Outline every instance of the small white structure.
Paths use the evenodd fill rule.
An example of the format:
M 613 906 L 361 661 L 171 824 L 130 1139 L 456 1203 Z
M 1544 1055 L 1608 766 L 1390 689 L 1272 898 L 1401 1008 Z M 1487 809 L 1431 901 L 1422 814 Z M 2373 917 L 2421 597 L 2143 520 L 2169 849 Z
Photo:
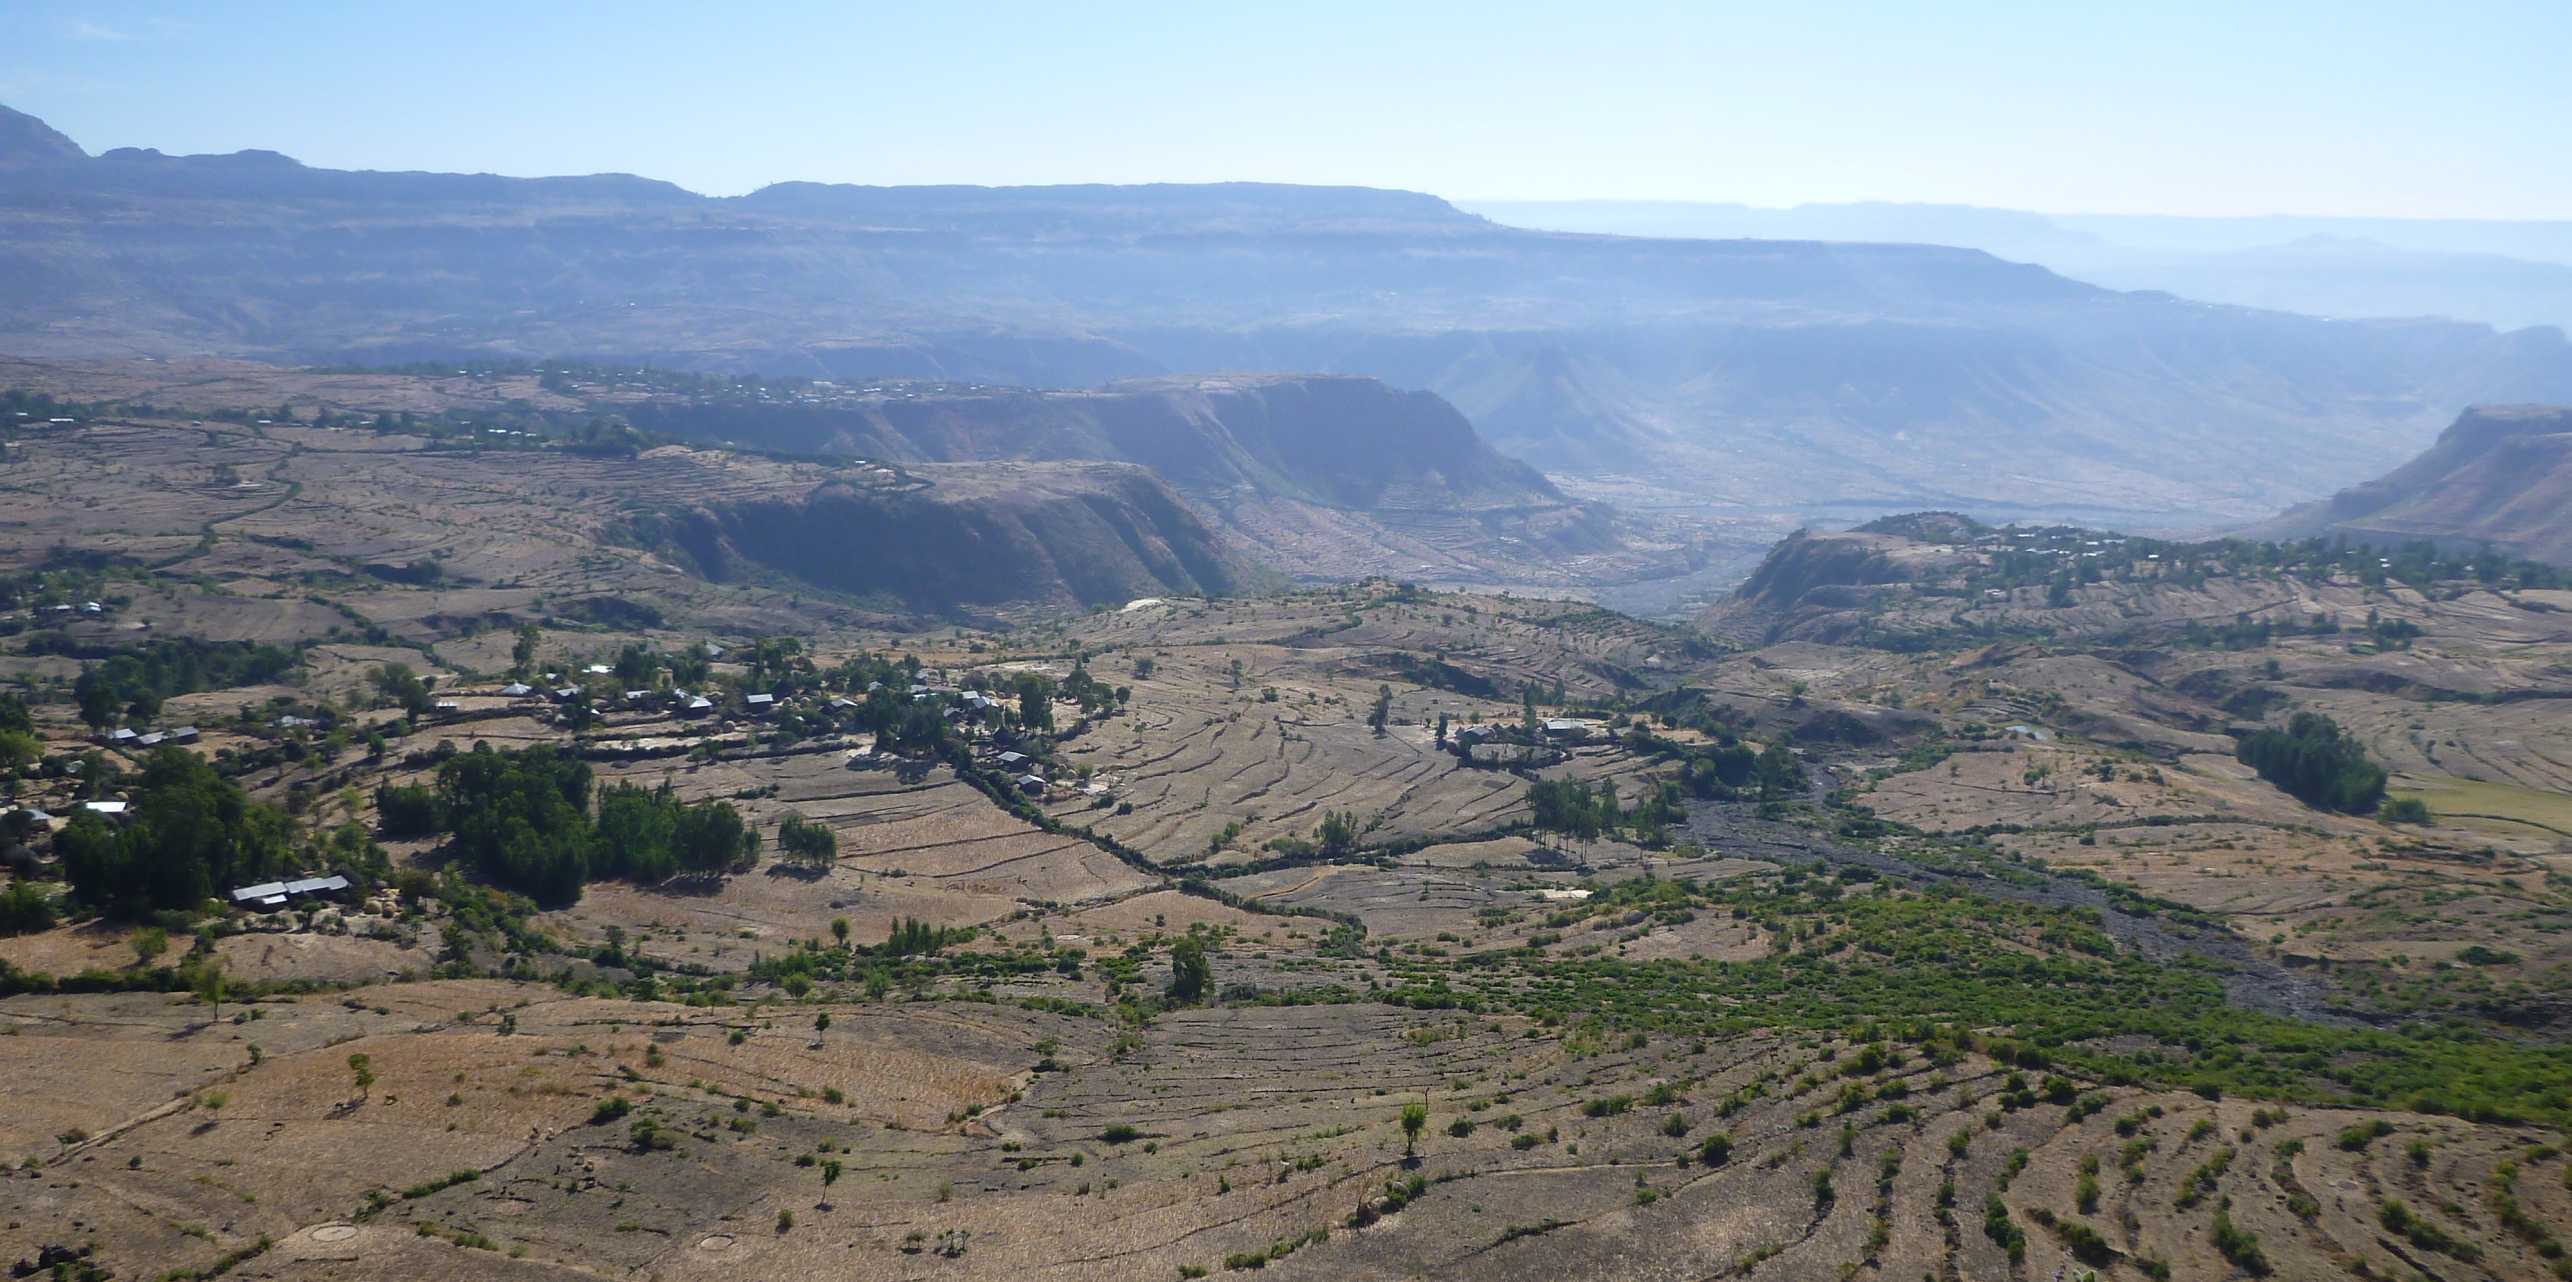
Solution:
M 110 800 L 104 801 L 94 800 L 83 803 L 83 809 L 104 816 L 121 816 L 127 813 L 128 803 L 121 800 Z
M 499 692 L 503 697 L 517 698 L 529 696 L 534 693 L 534 688 L 522 682 L 513 682 L 501 688 Z
M 230 899 L 236 907 L 255 907 L 265 910 L 285 906 L 291 898 L 345 892 L 352 885 L 345 876 L 335 875 L 266 882 L 237 888 L 230 892 Z
M 1027 773 L 1016 777 L 1015 782 L 1021 792 L 1030 795 L 1042 795 L 1049 785 L 1042 776 L 1032 773 Z

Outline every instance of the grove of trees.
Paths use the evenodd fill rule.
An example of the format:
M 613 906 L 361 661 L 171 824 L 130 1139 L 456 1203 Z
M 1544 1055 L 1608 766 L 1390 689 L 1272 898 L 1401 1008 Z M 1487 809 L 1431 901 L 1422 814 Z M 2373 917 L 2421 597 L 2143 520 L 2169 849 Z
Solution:
M 2384 798 L 2387 772 L 2369 760 L 2360 744 L 2345 735 L 2333 720 L 2317 713 L 2296 713 L 2285 730 L 2264 729 L 2239 740 L 2236 757 L 2280 789 L 2315 808 L 2352 813 L 2373 812 Z
M 493 883 L 556 906 L 576 901 L 584 884 L 613 877 L 653 882 L 683 873 L 714 873 L 745 868 L 756 860 L 760 839 L 728 801 L 681 802 L 666 783 L 655 789 L 616 783 L 598 793 L 596 818 L 591 815 L 592 774 L 587 764 L 544 745 L 506 753 L 479 744 L 474 750 L 447 759 L 439 768 L 435 793 L 389 789 L 378 794 L 387 834 L 404 835 L 426 830 L 451 833 L 457 854 Z
M 55 838 L 63 873 L 78 901 L 111 917 L 137 918 L 157 911 L 190 909 L 231 886 L 274 876 L 287 866 L 294 831 L 292 821 L 279 809 L 254 800 L 193 753 L 165 746 L 148 757 L 131 793 L 133 803 L 121 827 L 88 810 L 80 813 Z

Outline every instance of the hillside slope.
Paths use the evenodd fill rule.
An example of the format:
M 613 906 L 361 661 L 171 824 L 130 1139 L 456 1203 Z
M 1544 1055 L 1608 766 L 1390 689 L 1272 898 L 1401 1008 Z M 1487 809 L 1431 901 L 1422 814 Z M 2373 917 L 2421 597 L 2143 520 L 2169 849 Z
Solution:
M 2557 405 L 2477 406 L 2467 410 L 2423 455 L 2382 477 L 2286 513 L 2253 531 L 2256 537 L 2295 538 L 2333 534 L 2383 545 L 2424 539 L 2452 550 L 2487 544 L 2507 553 L 2560 565 L 2572 565 L 2572 409 Z

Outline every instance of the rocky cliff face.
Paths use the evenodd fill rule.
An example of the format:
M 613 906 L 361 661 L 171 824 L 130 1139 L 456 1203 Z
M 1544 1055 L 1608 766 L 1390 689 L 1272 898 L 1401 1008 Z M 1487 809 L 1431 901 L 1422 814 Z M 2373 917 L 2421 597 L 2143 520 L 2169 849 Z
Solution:
M 2252 531 L 2254 537 L 2281 538 L 2338 535 L 2381 545 L 2424 539 L 2454 550 L 2468 550 L 2486 543 L 2507 553 L 2557 564 L 2572 564 L 2572 407 L 2538 405 L 2471 407 L 2426 452 L 2385 476 L 2296 509 Z
M 905 465 L 983 460 L 1110 461 L 1140 465 L 1171 483 L 1204 520 L 1244 555 L 1314 581 L 1380 575 L 1406 579 L 1558 587 L 1654 578 L 1683 570 L 1682 554 L 1630 547 L 1626 524 L 1604 506 L 1570 500 L 1538 471 L 1490 448 L 1461 414 L 1433 393 L 1398 390 L 1369 377 L 1228 375 L 1134 381 L 1091 390 L 924 390 L 903 386 L 815 405 L 759 404 L 666 397 L 613 406 L 639 426 L 661 435 L 807 454 L 859 457 Z
M 802 453 L 835 453 L 907 463 L 998 459 L 1122 461 L 1146 466 L 1189 495 L 1208 497 L 1255 494 L 1358 510 L 1393 508 L 1486 508 L 1567 501 L 1542 474 L 1489 448 L 1461 414 L 1432 393 L 1399 391 L 1371 378 L 1310 376 L 1232 376 L 1141 381 L 1084 391 L 895 394 L 820 408 L 650 401 L 626 408 L 629 419 L 647 430 L 699 440 L 723 440 Z
M 1261 584 L 1273 577 L 1231 551 L 1167 486 L 1139 467 L 1109 464 L 1002 464 L 920 467 L 896 488 L 832 482 L 801 493 L 729 497 L 659 512 L 659 539 L 717 582 L 769 570 L 854 596 L 880 598 L 917 612 L 952 613 L 1023 607 L 1090 607 L 1161 595 L 1227 595 Z

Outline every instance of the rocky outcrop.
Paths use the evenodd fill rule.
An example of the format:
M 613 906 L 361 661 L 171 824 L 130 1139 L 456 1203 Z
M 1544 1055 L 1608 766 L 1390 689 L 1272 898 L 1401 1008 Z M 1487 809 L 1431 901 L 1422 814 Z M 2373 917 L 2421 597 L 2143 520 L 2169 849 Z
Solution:
M 1882 588 L 1933 578 L 1959 563 L 1965 555 L 1947 544 L 1921 542 L 1897 533 L 1867 532 L 1875 528 L 1912 529 L 1906 522 L 1925 521 L 1944 529 L 1936 513 L 1884 520 L 1863 529 L 1832 533 L 1801 530 L 1778 543 L 1739 589 L 1700 616 L 1699 623 L 1716 635 L 1743 643 L 1764 644 L 1790 639 L 1835 643 L 1847 641 L 1870 626 L 1869 604 Z

